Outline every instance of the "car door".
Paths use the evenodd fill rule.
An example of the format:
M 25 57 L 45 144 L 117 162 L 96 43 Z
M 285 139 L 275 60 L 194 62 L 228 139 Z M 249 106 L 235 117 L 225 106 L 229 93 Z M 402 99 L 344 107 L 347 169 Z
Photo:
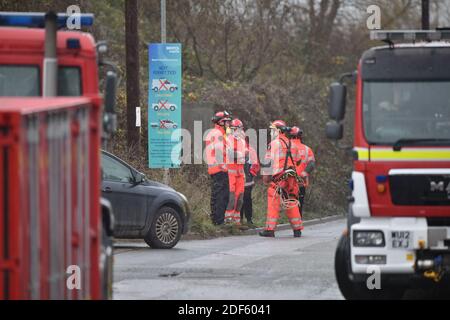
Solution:
M 116 223 L 115 228 L 115 235 L 132 236 L 138 233 L 138 231 L 144 228 L 143 222 L 147 214 L 148 204 L 148 199 L 145 187 L 134 183 L 134 177 L 131 168 L 118 160 L 104 153 L 102 155 L 102 170 L 103 174 L 102 191 L 102 195 L 110 201 L 113 208 Z

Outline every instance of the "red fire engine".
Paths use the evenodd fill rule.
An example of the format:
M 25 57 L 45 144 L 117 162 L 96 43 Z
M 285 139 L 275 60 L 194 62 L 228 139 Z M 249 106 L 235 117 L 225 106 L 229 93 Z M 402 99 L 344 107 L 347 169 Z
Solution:
M 356 73 L 342 75 L 340 82 L 331 85 L 329 112 L 333 120 L 327 124 L 327 136 L 336 141 L 343 137 L 343 121 L 345 112 L 346 88 L 342 81 L 349 77 L 356 80 L 356 99 L 354 128 L 353 169 L 351 183 L 352 194 L 349 199 L 348 228 L 338 244 L 335 262 L 337 280 L 342 293 L 347 299 L 368 298 L 400 298 L 406 289 L 412 286 L 422 287 L 436 283 L 439 287 L 448 288 L 450 265 L 450 65 L 447 61 L 450 57 L 450 31 L 378 31 L 371 34 L 372 39 L 384 41 L 388 45 L 371 48 L 363 54 Z M 379 284 L 375 283 L 378 276 Z
M 0 299 L 108 299 L 112 292 L 112 240 L 113 218 L 111 206 L 106 200 L 100 199 L 100 152 L 101 134 L 105 138 L 115 129 L 115 115 L 114 110 L 117 75 L 111 70 L 106 77 L 105 110 L 102 116 L 103 99 L 99 89 L 99 65 L 106 64 L 98 55 L 106 49 L 104 43 L 97 44 L 89 33 L 61 30 L 69 17 L 65 14 L 17 13 L 0 12 L 0 98 L 0 117 Z M 81 277 L 74 287 L 68 286 L 73 266 L 78 269 Z M 79 15 L 81 26 L 90 26 L 93 22 L 93 15 Z

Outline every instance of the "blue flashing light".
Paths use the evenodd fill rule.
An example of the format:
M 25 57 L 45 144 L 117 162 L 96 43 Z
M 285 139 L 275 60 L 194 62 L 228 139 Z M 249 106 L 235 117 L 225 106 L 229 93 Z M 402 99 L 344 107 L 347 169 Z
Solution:
M 379 183 L 383 183 L 387 182 L 387 176 L 383 175 L 380 175 L 376 176 L 376 182 Z
M 45 27 L 45 19 L 46 13 L 33 13 L 11 12 L 0 12 L 0 26 L 21 27 L 30 27 L 41 28 Z M 78 16 L 74 15 L 75 17 L 80 19 L 80 27 L 89 27 L 93 25 L 94 21 L 94 14 L 79 14 Z M 58 28 L 65 28 L 67 25 L 67 20 L 73 16 L 61 13 L 57 15 L 57 20 Z
M 80 40 L 78 39 L 68 39 L 67 42 L 67 49 L 74 49 L 78 50 L 82 48 L 81 47 Z

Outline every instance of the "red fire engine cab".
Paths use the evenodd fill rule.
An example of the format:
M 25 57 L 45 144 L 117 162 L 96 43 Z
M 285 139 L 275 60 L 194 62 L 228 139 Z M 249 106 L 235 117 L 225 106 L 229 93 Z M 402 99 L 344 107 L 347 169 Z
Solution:
M 334 140 L 342 140 L 346 93 L 345 78 L 353 78 L 356 82 L 356 103 L 354 117 L 353 173 L 350 182 L 352 194 L 349 198 L 348 228 L 339 242 L 335 258 L 335 270 L 339 287 L 345 298 L 351 299 L 390 298 L 400 298 L 406 289 L 412 286 L 421 287 L 436 284 L 445 290 L 449 288 L 450 254 L 450 65 L 448 61 L 450 57 L 450 32 L 443 30 L 431 31 L 378 31 L 370 33 L 372 40 L 384 41 L 388 45 L 371 48 L 362 55 L 357 72 L 341 76 L 340 81 L 332 84 L 330 88 L 329 113 L 332 120 L 327 125 L 327 137 Z
M 90 34 L 77 31 L 63 31 L 70 17 L 64 14 L 46 13 L 22 13 L 0 12 L 0 151 L 0 178 L 0 299 L 104 299 L 112 296 L 112 236 L 114 220 L 109 202 L 101 198 L 100 145 L 102 136 L 105 141 L 115 128 L 115 114 L 114 110 L 117 76 L 112 65 L 100 58 L 106 47 L 104 43 L 97 43 Z M 104 97 L 99 93 L 99 68 L 102 64 L 111 69 L 106 76 Z M 81 27 L 92 26 L 94 17 L 90 13 L 75 16 Z M 67 281 L 79 270 L 80 279 L 74 278 L 73 288 Z

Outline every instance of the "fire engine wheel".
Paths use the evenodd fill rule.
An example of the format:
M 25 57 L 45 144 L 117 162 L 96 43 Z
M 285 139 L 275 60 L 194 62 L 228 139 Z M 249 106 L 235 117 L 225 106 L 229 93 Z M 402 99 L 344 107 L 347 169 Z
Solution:
M 170 207 L 162 207 L 157 213 L 155 217 L 148 233 L 144 240 L 151 248 L 158 249 L 171 249 L 177 244 L 181 237 L 182 231 L 182 222 L 179 213 L 174 209 Z
M 351 259 L 350 254 L 350 239 L 347 235 L 343 235 L 340 239 L 336 250 L 335 261 L 335 273 L 339 288 L 345 299 L 350 300 L 374 300 L 401 299 L 404 293 L 404 288 L 383 288 L 380 290 L 369 290 L 367 287 L 365 282 L 354 282 L 350 280 L 350 269 L 351 271 L 350 263 Z
M 113 292 L 113 241 L 112 237 L 108 235 L 104 226 L 102 229 L 102 238 L 100 256 L 100 263 L 102 279 L 102 287 L 101 285 L 102 293 L 102 298 L 105 300 L 111 300 Z

